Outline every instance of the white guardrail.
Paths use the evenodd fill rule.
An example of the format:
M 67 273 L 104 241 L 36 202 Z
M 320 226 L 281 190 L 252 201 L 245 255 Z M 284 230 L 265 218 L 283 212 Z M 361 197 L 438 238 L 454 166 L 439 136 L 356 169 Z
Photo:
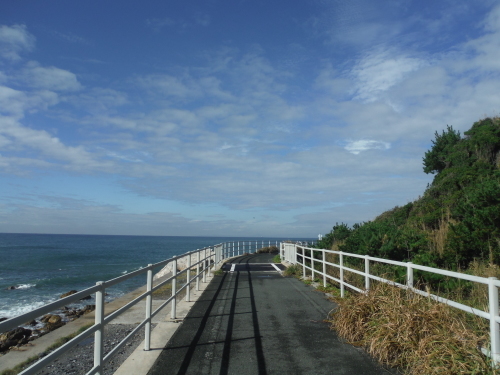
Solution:
M 42 369 L 69 350 L 94 333 L 94 366 L 86 375 L 102 374 L 102 366 L 136 334 L 141 328 L 145 327 L 145 343 L 144 350 L 150 350 L 151 328 L 151 320 L 171 301 L 171 318 L 176 319 L 176 309 L 177 295 L 186 288 L 186 300 L 190 301 L 190 289 L 193 281 L 199 291 L 200 277 L 205 284 L 210 267 L 214 266 L 226 258 L 255 252 L 261 247 L 274 245 L 278 247 L 278 241 L 234 241 L 220 244 L 188 252 L 154 264 L 150 264 L 146 267 L 110 280 L 97 282 L 95 286 L 86 289 L 36 309 L 28 313 L 0 322 L 0 333 L 6 332 L 23 325 L 27 322 L 62 308 L 72 303 L 76 303 L 88 295 L 95 294 L 95 324 L 20 373 L 20 375 L 29 375 L 34 374 Z M 104 326 L 136 304 L 146 298 L 145 319 L 130 332 L 128 336 L 119 343 L 105 356 L 103 350 Z M 106 288 L 110 287 L 140 274 L 146 274 L 146 292 L 106 317 L 104 299 Z M 154 311 L 152 311 L 152 293 L 170 281 L 173 295 Z M 172 276 L 153 287 L 153 269 L 165 266 L 173 261 Z M 187 266 L 183 271 L 177 272 L 177 261 L 187 256 Z M 186 272 L 186 283 L 181 287 L 177 289 L 177 277 Z M 191 271 L 196 266 L 196 274 L 191 278 Z M 192 264 L 192 255 L 196 255 L 196 262 Z
M 500 280 L 494 277 L 485 278 L 476 276 L 418 265 L 411 262 L 401 262 L 369 256 L 330 250 L 310 248 L 291 243 L 282 242 L 280 246 L 280 258 L 292 264 L 301 264 L 303 268 L 303 275 L 306 276 L 306 270 L 310 271 L 313 280 L 316 274 L 323 276 L 323 283 L 326 288 L 327 278 L 340 284 L 340 292 L 343 299 L 345 286 L 357 292 L 364 293 L 370 289 L 370 280 L 374 280 L 395 285 L 401 288 L 410 289 L 415 293 L 432 298 L 437 301 L 489 320 L 490 324 L 490 350 L 481 347 L 482 352 L 489 357 L 496 363 L 500 363 L 500 327 L 498 287 L 500 287 Z M 488 312 L 422 291 L 413 287 L 413 270 L 419 270 L 431 273 L 457 278 L 487 285 L 489 293 L 489 308 Z M 370 262 L 377 262 L 405 267 L 407 271 L 406 278 L 406 285 L 398 283 L 370 274 Z M 348 283 L 344 280 L 344 270 L 365 277 L 365 289 L 363 290 Z M 364 272 L 344 266 L 344 257 L 350 257 L 364 259 Z M 339 279 L 326 273 L 326 265 L 335 267 L 339 269 Z M 326 261 L 326 254 L 338 254 L 339 264 L 331 263 Z M 319 259 L 313 257 L 313 252 L 321 252 L 321 258 Z M 314 268 L 315 263 L 321 263 L 322 272 Z M 310 261 L 310 266 L 306 265 L 306 260 Z

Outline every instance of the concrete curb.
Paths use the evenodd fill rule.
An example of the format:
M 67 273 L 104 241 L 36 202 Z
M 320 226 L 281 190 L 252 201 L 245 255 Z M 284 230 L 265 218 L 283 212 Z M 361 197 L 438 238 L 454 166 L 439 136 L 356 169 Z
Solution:
M 191 308 L 203 293 L 207 286 L 209 285 L 213 278 L 212 270 L 207 278 L 207 283 L 200 282 L 200 288 L 199 292 L 192 288 L 190 302 L 187 302 L 183 299 L 177 302 L 176 310 L 177 314 L 176 319 L 169 319 L 166 308 L 169 304 L 160 312 L 164 317 L 163 321 L 158 322 L 151 335 L 150 351 L 144 351 L 144 339 L 135 350 L 121 365 L 114 374 L 117 375 L 127 375 L 131 374 L 138 375 L 146 375 L 154 364 L 165 346 L 176 331 L 182 324 L 183 319 L 186 317 Z

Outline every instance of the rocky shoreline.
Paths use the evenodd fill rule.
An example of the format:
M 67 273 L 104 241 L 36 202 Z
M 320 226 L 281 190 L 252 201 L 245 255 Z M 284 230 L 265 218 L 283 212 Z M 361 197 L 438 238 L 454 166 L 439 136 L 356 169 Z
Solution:
M 24 345 L 78 318 L 83 315 L 95 310 L 95 304 L 88 304 L 81 308 L 65 306 L 62 310 L 59 310 L 52 314 L 43 315 L 40 319 L 27 322 L 23 325 L 0 335 L 0 356 L 11 350 L 18 350 Z M 72 290 L 60 296 L 60 299 L 78 292 L 76 290 Z M 92 298 L 89 296 L 81 300 L 87 300 Z M 0 318 L 0 322 L 8 319 L 6 318 Z

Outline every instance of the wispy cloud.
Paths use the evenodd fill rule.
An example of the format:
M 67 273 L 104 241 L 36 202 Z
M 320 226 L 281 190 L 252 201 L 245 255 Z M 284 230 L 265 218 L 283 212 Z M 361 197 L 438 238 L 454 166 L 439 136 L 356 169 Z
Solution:
M 428 64 L 422 59 L 406 56 L 390 50 L 383 50 L 371 52 L 362 58 L 351 71 L 350 74 L 354 77 L 356 86 L 355 97 L 368 102 L 377 100 L 381 94 L 406 78 L 408 74 L 415 71 Z
M 10 26 L 2 25 L 0 28 L 0 56 L 6 59 L 15 61 L 21 59 L 20 53 L 24 51 L 30 51 L 34 48 L 35 42 L 35 37 L 27 31 L 27 27 L 24 25 L 16 25 Z
M 371 149 L 382 150 L 386 150 L 390 149 L 390 143 L 372 140 L 357 140 L 355 141 L 349 141 L 345 147 L 346 150 L 356 155 L 361 152 L 366 151 Z
M 19 77 L 25 84 L 38 89 L 43 89 L 57 91 L 75 91 L 80 90 L 82 86 L 74 73 L 55 67 L 43 67 L 37 62 L 31 61 L 26 64 Z

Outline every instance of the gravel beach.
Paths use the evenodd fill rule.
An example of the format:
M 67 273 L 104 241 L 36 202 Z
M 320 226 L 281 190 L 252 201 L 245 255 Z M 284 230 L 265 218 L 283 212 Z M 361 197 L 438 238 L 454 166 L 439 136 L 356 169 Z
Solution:
M 94 352 L 93 335 L 57 359 L 43 370 L 36 374 L 41 375 L 83 375 L 89 371 L 93 366 L 93 358 Z M 141 329 L 128 343 L 105 364 L 103 374 L 108 375 L 112 375 L 118 368 L 130 355 L 144 339 L 144 329 Z M 131 332 L 137 326 L 132 324 L 110 324 L 105 327 L 104 353 L 105 355 Z M 152 327 L 156 326 L 153 323 Z

